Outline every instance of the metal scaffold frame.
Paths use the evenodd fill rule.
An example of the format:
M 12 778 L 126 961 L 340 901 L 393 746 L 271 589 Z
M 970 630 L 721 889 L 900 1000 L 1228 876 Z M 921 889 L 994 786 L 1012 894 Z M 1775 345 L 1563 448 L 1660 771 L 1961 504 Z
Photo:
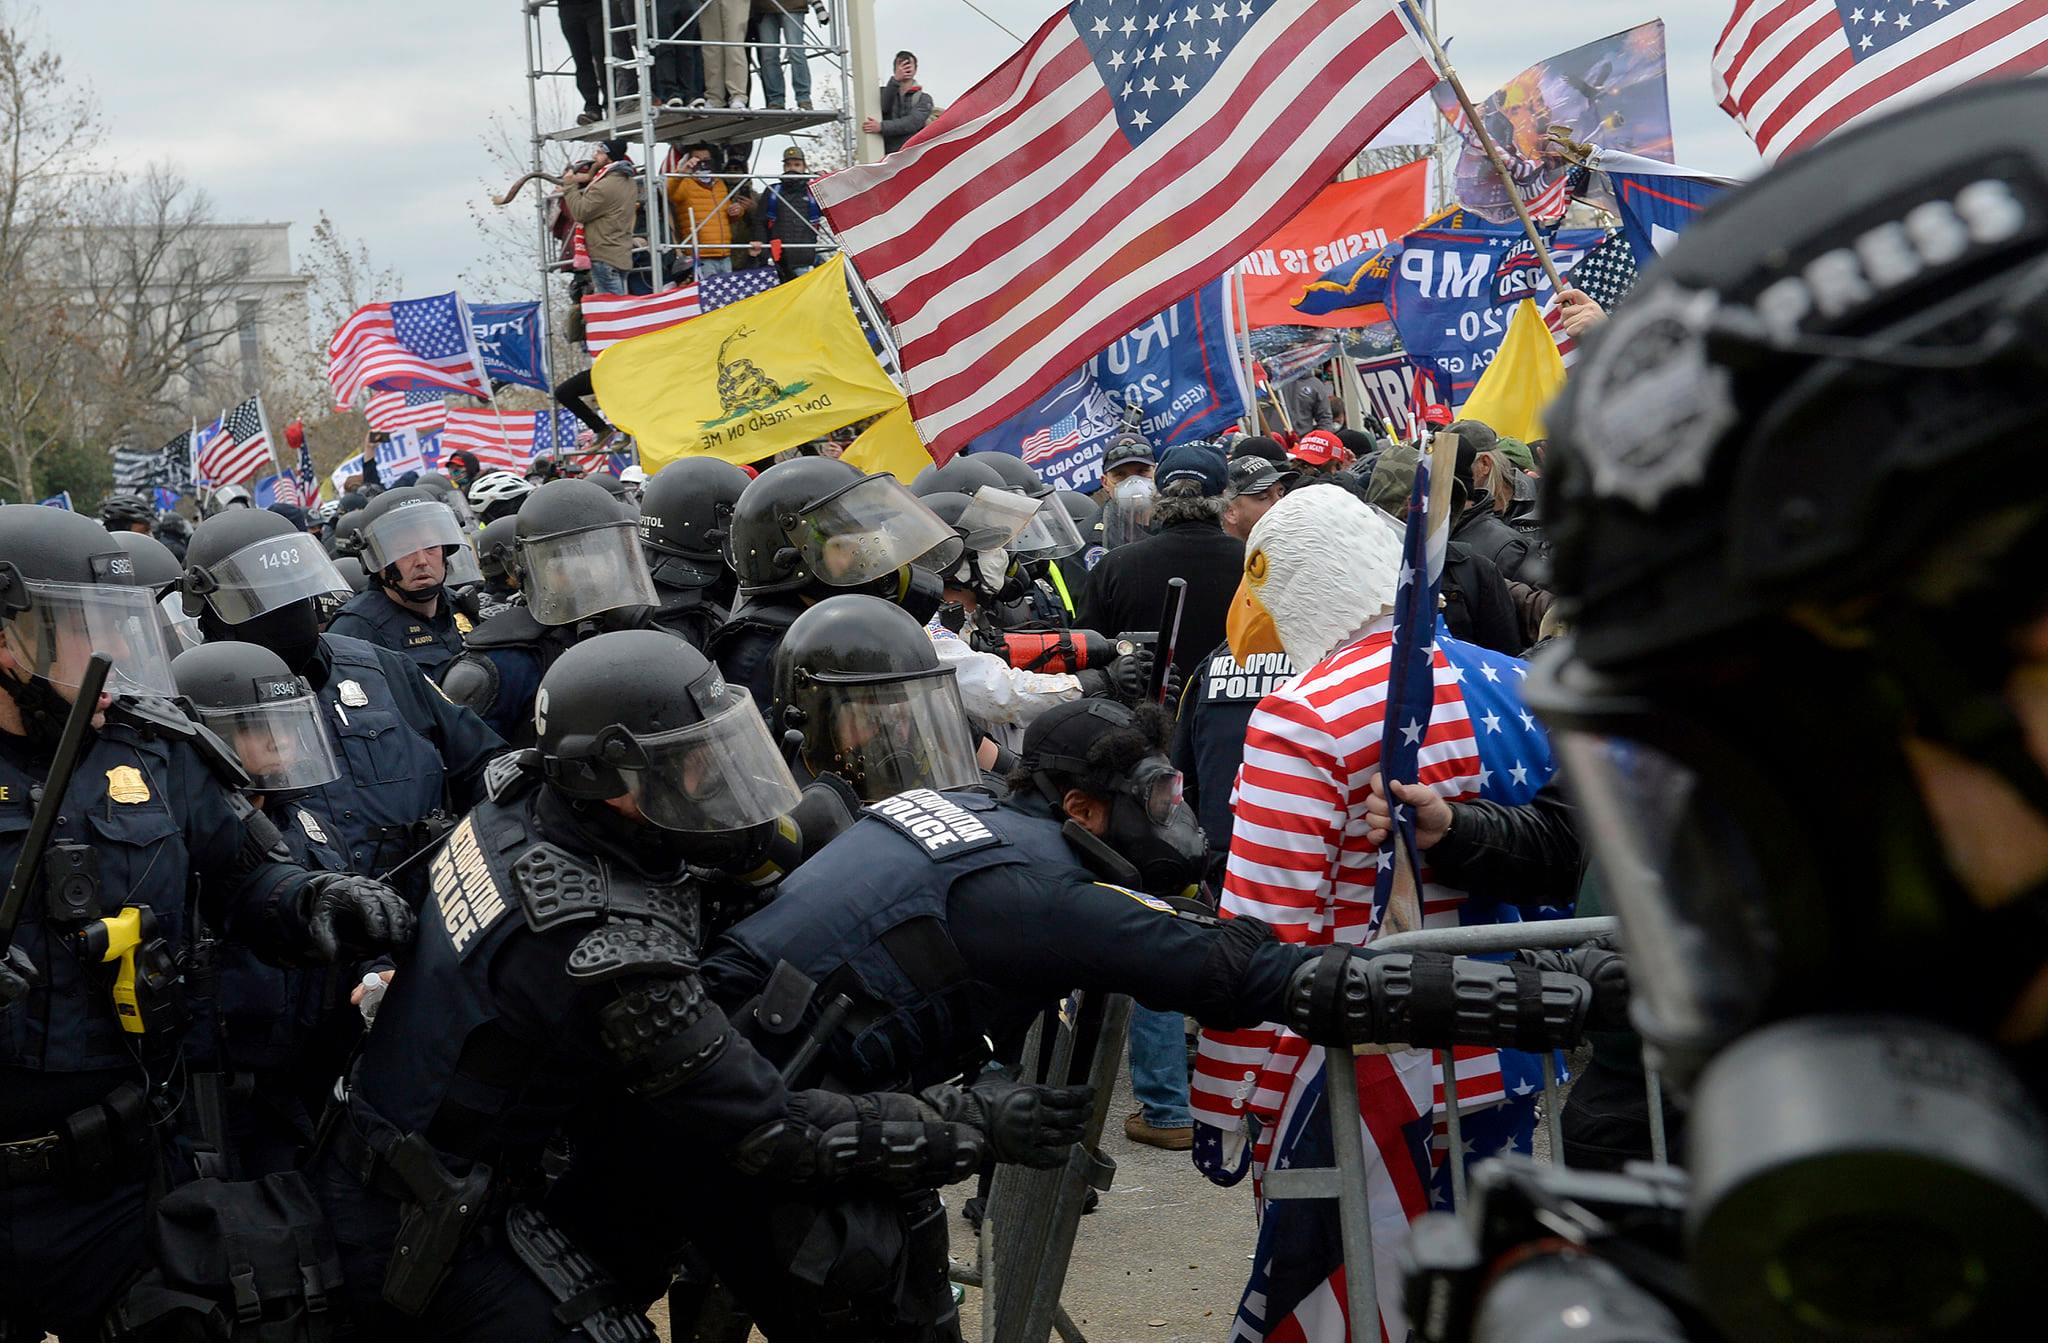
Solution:
M 662 158 L 669 144 L 726 146 L 835 125 L 846 164 L 857 157 L 854 16 L 870 8 L 853 0 L 827 0 L 827 20 L 822 33 L 808 5 L 801 10 L 803 44 L 789 47 L 671 35 L 660 32 L 656 0 L 602 0 L 605 49 L 600 55 L 607 117 L 558 129 L 542 123 L 541 80 L 575 77 L 567 53 L 550 62 L 544 42 L 545 12 L 559 10 L 559 0 L 523 0 L 532 171 L 547 172 L 543 157 L 549 143 L 626 139 L 637 146 L 649 246 L 648 281 L 654 290 L 661 290 L 665 256 L 681 251 L 697 252 L 694 225 L 681 237 L 669 214 Z M 810 110 L 745 107 L 656 105 L 652 95 L 653 70 L 664 49 L 682 49 L 702 54 L 742 45 L 755 57 L 748 62 L 750 87 L 762 54 L 787 52 L 808 61 L 821 58 L 826 68 L 813 75 L 813 86 L 837 69 L 839 107 Z M 549 277 L 563 269 L 550 225 L 547 192 L 537 193 L 535 226 L 543 340 L 551 339 Z M 675 33 L 696 33 L 703 14 L 720 0 L 683 0 L 683 15 Z M 748 181 L 760 173 L 716 174 L 729 183 Z M 634 101 L 623 115 L 616 112 L 623 97 Z

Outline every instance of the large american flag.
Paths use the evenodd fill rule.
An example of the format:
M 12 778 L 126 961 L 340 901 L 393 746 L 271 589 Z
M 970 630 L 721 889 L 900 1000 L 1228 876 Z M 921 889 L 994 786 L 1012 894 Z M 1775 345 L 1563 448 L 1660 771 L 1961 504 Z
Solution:
M 221 431 L 209 439 L 200 450 L 197 462 L 198 476 L 216 485 L 245 481 L 272 460 L 272 451 L 260 397 L 252 396 L 226 413 L 221 422 Z
M 1769 157 L 1807 147 L 1850 122 L 1977 80 L 2034 74 L 2048 67 L 2048 0 L 1738 0 L 1712 56 L 1714 91 L 1721 104 Z
M 337 408 L 347 410 L 361 390 L 398 391 L 438 389 L 488 398 L 492 391 L 465 304 L 457 293 L 452 292 L 432 297 L 366 305 L 350 316 L 330 339 L 328 373 Z
M 523 473 L 536 455 L 565 456 L 574 451 L 579 421 L 567 410 L 498 413 L 488 409 L 450 409 L 441 439 L 443 453 L 466 449 L 477 454 L 482 469 Z
M 1426 57 L 1389 0 L 1249 0 L 1183 6 L 1152 0 L 1076 0 L 1043 24 L 1025 46 L 897 154 L 819 179 L 813 193 L 894 329 L 919 433 L 940 462 L 1012 415 L 1116 338 L 1224 271 L 1300 209 L 1353 155 L 1436 80 Z
M 621 340 L 661 330 L 773 287 L 781 280 L 775 267 L 756 267 L 729 273 L 704 276 L 700 281 L 651 295 L 588 295 L 581 301 L 586 325 L 586 345 L 593 356 Z
M 364 414 L 371 429 L 389 433 L 409 429 L 425 433 L 439 431 L 446 419 L 445 391 L 436 388 L 399 392 L 378 392 L 369 397 Z

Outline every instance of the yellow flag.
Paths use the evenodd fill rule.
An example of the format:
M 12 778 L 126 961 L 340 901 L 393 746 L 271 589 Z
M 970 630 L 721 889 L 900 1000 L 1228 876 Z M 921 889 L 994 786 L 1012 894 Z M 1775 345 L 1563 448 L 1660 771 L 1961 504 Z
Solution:
M 1524 299 L 1517 307 L 1496 355 L 1459 411 L 1460 418 L 1481 421 L 1501 435 L 1527 440 L 1543 437 L 1542 412 L 1561 389 L 1566 378 L 1560 353 L 1533 300 Z
M 680 456 L 706 454 L 744 465 L 827 434 L 859 419 L 904 406 L 904 399 L 872 352 L 854 314 L 846 288 L 843 259 L 836 256 L 805 276 L 667 329 L 619 342 L 600 353 L 593 370 L 594 390 L 607 420 L 634 435 L 649 475 Z
M 844 452 L 842 460 L 869 474 L 886 472 L 908 486 L 920 472 L 934 464 L 928 450 L 916 433 L 912 416 L 907 404 L 883 416 L 862 433 Z

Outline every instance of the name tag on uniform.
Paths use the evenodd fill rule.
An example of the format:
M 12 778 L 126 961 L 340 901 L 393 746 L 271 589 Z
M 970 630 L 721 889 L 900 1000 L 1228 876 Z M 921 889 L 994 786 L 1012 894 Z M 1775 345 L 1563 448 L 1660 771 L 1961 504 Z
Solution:
M 435 635 L 429 633 L 407 638 L 407 647 L 414 647 L 437 643 L 438 639 Z
M 972 852 L 1007 842 L 970 811 L 926 788 L 894 796 L 866 807 L 865 812 L 891 825 L 919 845 L 927 854 L 936 859 Z

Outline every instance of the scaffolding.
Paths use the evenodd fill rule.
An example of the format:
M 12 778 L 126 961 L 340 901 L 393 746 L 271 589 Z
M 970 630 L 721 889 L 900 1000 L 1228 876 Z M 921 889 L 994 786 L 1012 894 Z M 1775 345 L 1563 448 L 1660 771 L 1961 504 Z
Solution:
M 542 98 L 543 81 L 576 78 L 570 57 L 549 57 L 545 30 L 554 28 L 557 51 L 565 44 L 557 23 L 561 0 L 522 0 L 525 33 L 532 172 L 548 173 L 550 149 L 623 138 L 636 147 L 648 247 L 645 277 L 651 292 L 664 289 L 669 257 L 690 252 L 693 274 L 700 256 L 699 231 L 705 221 L 689 220 L 680 232 L 668 209 L 667 184 L 676 175 L 664 160 L 669 146 L 707 145 L 722 148 L 818 130 L 838 141 L 840 164 L 851 164 L 857 157 L 854 12 L 865 9 L 849 0 L 824 0 L 822 21 L 811 4 L 801 4 L 791 16 L 801 21 L 801 42 L 796 44 L 701 40 L 703 16 L 722 0 L 597 0 L 605 46 L 596 54 L 603 91 L 602 116 L 559 128 L 542 121 L 554 102 Z M 707 57 L 736 47 L 746 50 L 748 89 L 767 61 L 819 62 L 811 72 L 812 88 L 837 80 L 838 107 L 721 106 L 709 97 L 656 102 L 656 65 L 667 56 L 703 72 Z M 570 270 L 551 228 L 549 193 L 537 193 L 536 234 L 543 343 L 552 348 L 550 276 Z M 729 171 L 713 174 L 729 191 L 764 174 Z M 785 74 L 785 104 L 794 100 L 794 69 Z M 821 231 L 820 255 L 830 244 Z

